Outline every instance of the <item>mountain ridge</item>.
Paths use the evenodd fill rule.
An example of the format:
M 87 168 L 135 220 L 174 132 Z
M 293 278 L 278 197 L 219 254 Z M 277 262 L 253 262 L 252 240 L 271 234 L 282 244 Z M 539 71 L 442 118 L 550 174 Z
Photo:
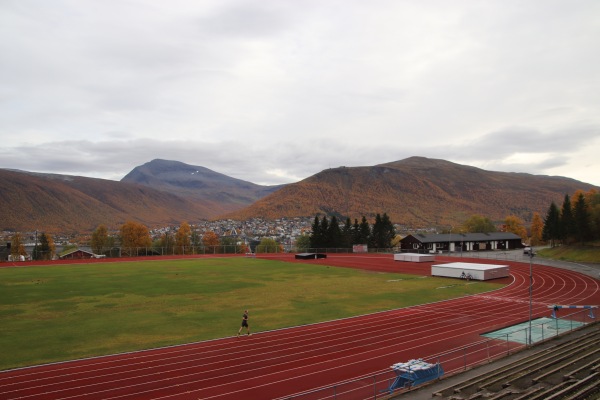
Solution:
M 411 227 L 456 226 L 475 213 L 499 221 L 510 215 L 515 215 L 528 222 L 534 211 L 544 215 L 552 201 L 560 204 L 566 194 L 572 194 L 577 190 L 599 190 L 596 186 L 565 177 L 491 171 L 438 159 L 411 157 L 406 159 L 370 166 L 330 168 L 295 183 L 275 186 L 261 186 L 224 175 L 206 168 L 173 161 L 156 159 L 135 168 L 120 181 L 112 181 L 95 178 L 0 169 L 0 230 L 38 230 L 70 232 L 92 232 L 100 223 L 114 229 L 128 220 L 138 221 L 150 227 L 173 225 L 186 221 L 191 223 L 208 219 L 231 219 L 244 220 L 255 217 L 274 219 L 285 217 L 312 217 L 325 214 L 360 219 L 363 215 L 372 220 L 376 213 L 387 213 L 393 222 Z
M 204 202 L 211 217 L 238 209 L 251 203 L 278 189 L 284 185 L 263 186 L 225 175 L 201 166 L 190 165 L 178 161 L 155 159 L 135 168 L 123 178 L 120 182 L 140 184 Z
M 420 157 L 411 157 L 406 159 L 367 167 L 341 167 L 324 170 L 295 184 L 291 184 L 245 208 L 222 217 L 234 219 L 245 219 L 249 216 L 259 214 L 269 218 L 284 214 L 289 217 L 311 215 L 335 214 L 339 217 L 361 218 L 362 214 L 371 219 L 378 213 L 386 212 L 393 222 L 422 227 L 457 224 L 474 214 L 484 215 L 499 221 L 509 215 L 515 215 L 529 221 L 534 211 L 544 215 L 552 200 L 560 204 L 565 194 L 573 194 L 577 189 L 586 190 L 596 187 L 570 178 L 490 171 L 470 166 L 466 166 L 443 160 Z M 303 204 L 292 199 L 311 199 Z

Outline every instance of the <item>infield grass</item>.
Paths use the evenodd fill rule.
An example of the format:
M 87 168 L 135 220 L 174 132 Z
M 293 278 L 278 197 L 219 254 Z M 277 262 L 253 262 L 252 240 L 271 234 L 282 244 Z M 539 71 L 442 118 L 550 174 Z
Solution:
M 246 258 L 189 259 L 7 268 L 0 269 L 0 370 L 51 362 L 151 348 L 230 336 L 237 334 L 244 309 L 250 309 L 250 328 L 255 332 L 306 324 L 438 301 L 496 289 L 503 285 L 493 283 L 373 272 L 316 265 Z

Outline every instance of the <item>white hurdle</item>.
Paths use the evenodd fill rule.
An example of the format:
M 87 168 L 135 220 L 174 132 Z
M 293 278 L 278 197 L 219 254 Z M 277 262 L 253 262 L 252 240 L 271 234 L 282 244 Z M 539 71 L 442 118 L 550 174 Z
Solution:
M 590 311 L 589 316 L 591 319 L 595 319 L 594 310 L 598 308 L 598 306 L 590 305 L 551 305 L 553 306 L 548 306 L 548 307 L 553 309 L 551 318 L 556 319 L 556 312 L 560 309 L 589 309 Z

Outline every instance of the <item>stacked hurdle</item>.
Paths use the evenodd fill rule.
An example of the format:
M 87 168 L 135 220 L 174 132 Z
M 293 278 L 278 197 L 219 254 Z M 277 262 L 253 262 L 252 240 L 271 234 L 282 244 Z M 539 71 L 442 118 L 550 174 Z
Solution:
M 594 310 L 598 308 L 598 306 L 588 305 L 554 305 L 552 306 L 548 306 L 548 307 L 553 309 L 551 318 L 556 319 L 556 311 L 558 311 L 558 309 L 589 309 L 590 311 L 589 316 L 589 318 L 594 319 L 595 319 Z

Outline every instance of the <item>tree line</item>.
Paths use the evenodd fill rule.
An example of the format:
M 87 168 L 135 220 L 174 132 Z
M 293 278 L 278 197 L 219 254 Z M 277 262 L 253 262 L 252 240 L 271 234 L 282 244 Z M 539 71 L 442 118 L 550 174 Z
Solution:
M 565 195 L 563 202 L 560 209 L 555 202 L 551 203 L 544 219 L 544 225 L 542 231 L 542 239 L 547 243 L 553 247 L 562 244 L 577 244 L 582 245 L 588 242 L 600 240 L 600 193 L 593 189 L 587 192 L 577 191 L 573 196 L 573 202 L 569 194 Z
M 167 232 L 163 233 L 158 239 L 153 241 L 148 228 L 142 224 L 131 220 L 121 226 L 117 238 L 122 255 L 135 256 L 153 254 L 176 254 L 180 255 L 205 253 L 207 249 L 212 253 L 244 253 L 249 251 L 245 243 L 239 243 L 236 239 L 228 237 L 219 237 L 215 232 L 209 231 L 201 235 L 197 232 L 186 222 L 182 222 L 174 234 Z M 109 235 L 106 226 L 100 225 L 93 233 L 90 240 L 90 247 L 95 254 L 104 254 L 115 246 L 115 237 Z
M 244 243 L 240 243 L 235 238 L 218 236 L 214 231 L 206 232 L 202 235 L 192 229 L 187 222 L 183 222 L 174 234 L 166 232 L 158 239 L 153 241 L 148 228 L 140 223 L 129 221 L 122 225 L 117 236 L 110 235 L 105 225 L 101 225 L 91 234 L 90 245 L 94 254 L 105 254 L 120 245 L 120 255 L 177 254 L 197 254 L 208 251 L 212 253 L 246 253 L 252 250 Z M 524 222 L 519 218 L 513 215 L 506 217 L 500 230 L 516 233 L 532 245 L 548 244 L 552 246 L 563 244 L 582 244 L 600 240 L 600 193 L 593 189 L 587 192 L 578 191 L 572 196 L 566 195 L 560 208 L 555 202 L 551 203 L 544 219 L 537 213 L 533 213 L 530 228 L 526 228 Z M 371 226 L 364 215 L 360 221 L 347 218 L 342 225 L 335 215 L 330 217 L 315 215 L 311 234 L 298 237 L 297 248 L 303 250 L 310 248 L 350 248 L 357 244 L 366 244 L 370 248 L 384 249 L 393 247 L 396 236 L 394 227 L 386 213 L 381 216 L 378 212 L 374 222 Z M 479 215 L 472 215 L 460 227 L 448 229 L 451 233 L 470 232 L 497 232 L 497 227 L 489 218 Z M 54 258 L 56 247 L 51 235 L 42 231 L 36 238 L 34 249 L 30 257 L 35 260 L 49 260 Z M 10 253 L 14 260 L 27 255 L 21 235 L 17 232 L 12 238 Z M 264 238 L 253 250 L 259 252 L 283 252 L 281 245 L 271 238 Z
M 312 231 L 309 237 L 310 248 L 352 248 L 352 245 L 365 244 L 370 248 L 374 248 L 383 249 L 392 247 L 392 242 L 396 235 L 394 226 L 390 220 L 389 216 L 385 213 L 381 215 L 377 212 L 374 224 L 371 226 L 364 215 L 359 223 L 356 218 L 353 224 L 349 216 L 341 227 L 335 215 L 331 217 L 330 221 L 325 215 L 321 220 L 316 214 L 312 227 Z

